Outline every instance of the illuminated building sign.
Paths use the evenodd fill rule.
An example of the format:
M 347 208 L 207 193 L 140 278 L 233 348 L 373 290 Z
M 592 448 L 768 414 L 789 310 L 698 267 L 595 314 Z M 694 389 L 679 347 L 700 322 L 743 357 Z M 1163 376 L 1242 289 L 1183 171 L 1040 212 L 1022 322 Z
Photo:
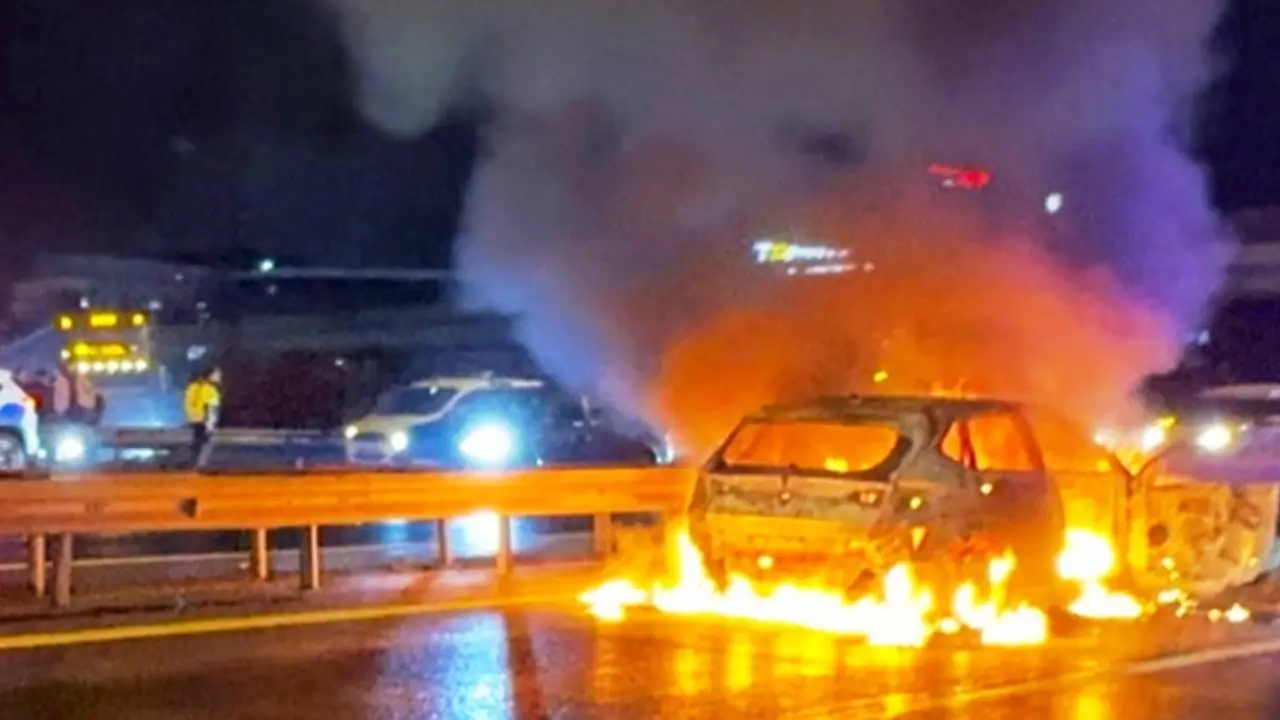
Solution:
M 850 254 L 848 250 L 819 245 L 793 243 L 782 240 L 759 240 L 751 246 L 756 264 L 787 266 L 787 274 L 802 274 L 811 275 L 845 273 L 859 267 L 846 261 Z
M 757 241 L 753 246 L 753 251 L 758 264 L 787 264 L 825 262 L 842 259 L 848 256 L 848 251 L 817 245 L 807 245 L 771 240 Z

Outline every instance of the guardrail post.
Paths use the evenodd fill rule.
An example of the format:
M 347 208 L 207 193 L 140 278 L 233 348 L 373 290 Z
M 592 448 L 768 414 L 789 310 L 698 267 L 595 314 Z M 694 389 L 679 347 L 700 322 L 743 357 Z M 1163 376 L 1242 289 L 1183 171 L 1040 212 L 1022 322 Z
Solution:
M 447 569 L 453 565 L 453 559 L 448 534 L 448 523 L 446 519 L 441 519 L 436 521 L 435 527 L 437 548 L 437 556 L 439 569 Z
M 300 564 L 301 584 L 302 590 L 318 590 L 321 585 L 321 565 L 320 532 L 318 525 L 310 525 L 305 528 L 302 547 L 300 549 Z
M 252 542 L 250 550 L 250 567 L 252 575 L 255 580 L 264 581 L 268 579 L 270 570 L 269 563 L 268 537 L 266 529 L 259 528 L 252 531 Z
M 29 585 L 34 597 L 38 599 L 45 597 L 47 590 L 47 543 L 46 536 L 42 534 L 34 534 L 27 537 L 27 546 L 29 581 Z
M 498 547 L 495 559 L 497 572 L 504 575 L 511 572 L 513 563 L 512 539 L 511 532 L 512 525 L 510 516 L 503 515 L 498 518 Z
M 614 532 L 613 517 L 611 513 L 600 513 L 593 519 L 593 537 L 596 554 L 606 558 L 612 555 L 614 540 Z
M 58 537 L 57 550 L 54 560 L 54 605 L 59 608 L 67 608 L 71 605 L 72 585 L 73 545 L 73 535 L 69 533 L 63 533 Z

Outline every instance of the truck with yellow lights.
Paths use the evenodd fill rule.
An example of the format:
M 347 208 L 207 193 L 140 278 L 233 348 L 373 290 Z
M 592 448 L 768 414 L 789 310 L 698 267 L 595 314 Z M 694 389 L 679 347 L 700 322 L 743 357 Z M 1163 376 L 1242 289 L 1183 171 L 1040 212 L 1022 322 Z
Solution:
M 58 316 L 55 328 L 61 333 L 63 340 L 60 355 L 63 362 L 72 373 L 106 380 L 119 379 L 127 383 L 149 383 L 161 378 L 153 358 L 150 319 L 147 313 L 139 311 L 87 310 L 77 313 L 64 313 Z
M 141 310 L 95 308 L 59 314 L 53 323 L 59 339 L 62 371 L 80 388 L 88 388 L 102 400 L 103 415 L 97 419 L 101 425 L 124 427 L 162 427 L 179 423 L 175 396 L 166 369 L 158 360 L 151 314 Z

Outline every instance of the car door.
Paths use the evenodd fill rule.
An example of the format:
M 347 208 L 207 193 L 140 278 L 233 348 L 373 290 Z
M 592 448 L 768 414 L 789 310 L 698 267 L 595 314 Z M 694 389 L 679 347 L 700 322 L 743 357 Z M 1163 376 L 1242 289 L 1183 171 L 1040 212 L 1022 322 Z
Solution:
M 1062 498 L 1065 523 L 1068 528 L 1087 530 L 1107 538 L 1123 559 L 1128 544 L 1128 527 L 1127 498 L 1131 492 L 1129 472 L 1115 454 L 1098 444 L 1091 430 L 1061 415 L 1042 408 L 1032 408 L 1027 414 L 1051 480 Z
M 1018 412 L 1001 410 L 968 416 L 955 422 L 943 442 L 943 452 L 965 466 L 980 495 L 978 526 L 990 541 L 1010 546 L 1023 561 L 1050 567 L 1061 545 L 1063 519 L 1061 504 L 1045 472 L 1043 462 L 1030 427 Z
M 544 464 L 573 465 L 592 462 L 590 441 L 585 412 L 582 404 L 571 397 L 560 395 L 547 395 L 542 399 L 541 418 L 541 443 Z

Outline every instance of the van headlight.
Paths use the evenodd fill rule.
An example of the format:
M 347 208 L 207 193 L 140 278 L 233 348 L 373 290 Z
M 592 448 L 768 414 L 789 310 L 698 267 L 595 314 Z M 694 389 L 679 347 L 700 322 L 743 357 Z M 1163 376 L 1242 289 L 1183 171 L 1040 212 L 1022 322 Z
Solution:
M 54 461 L 61 463 L 71 463 L 78 462 L 84 459 L 88 450 L 88 445 L 85 439 L 79 432 L 64 432 L 56 438 L 54 445 Z
M 403 452 L 409 448 L 410 440 L 408 433 L 404 431 L 397 431 L 390 434 L 389 439 L 390 448 L 393 452 L 398 453 Z
M 1195 437 L 1196 446 L 1203 451 L 1211 453 L 1220 453 L 1225 451 L 1233 445 L 1237 435 L 1233 428 L 1223 423 L 1215 423 L 1202 428 Z
M 459 452 L 470 461 L 487 465 L 501 464 L 508 461 L 514 452 L 516 443 L 515 433 L 507 426 L 495 423 L 480 425 L 467 432 L 458 445 Z
M 346 440 L 353 440 L 358 434 L 358 428 L 354 425 L 347 425 L 343 430 L 343 435 Z
M 1143 452 L 1151 452 L 1155 450 L 1166 443 L 1168 439 L 1168 429 L 1159 424 L 1151 424 L 1144 428 L 1139 439 L 1140 447 Z

